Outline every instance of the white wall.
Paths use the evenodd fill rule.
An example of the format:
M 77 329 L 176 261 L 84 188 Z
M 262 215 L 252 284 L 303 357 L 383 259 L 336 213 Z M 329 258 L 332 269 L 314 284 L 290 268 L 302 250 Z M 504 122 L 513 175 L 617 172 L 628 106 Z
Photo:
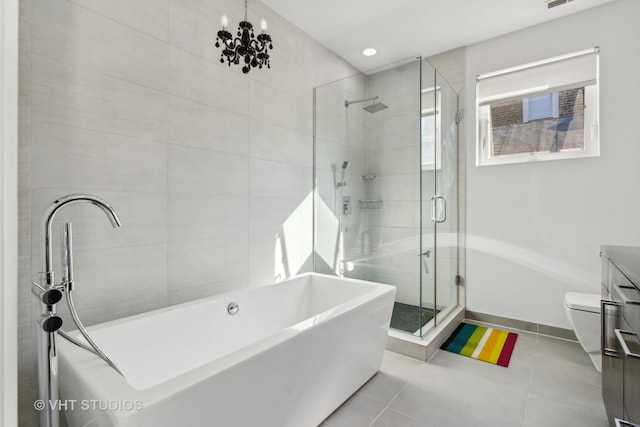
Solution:
M 18 2 L 14 0 L 2 0 L 0 6 L 0 178 L 0 327 L 0 426 L 10 427 L 17 424 L 17 245 L 17 118 L 18 94 L 17 90 L 18 72 Z
M 607 5 L 470 46 L 467 50 L 466 83 L 467 188 L 467 306 L 469 310 L 570 329 L 562 304 L 563 294 L 568 291 L 600 292 L 599 246 L 603 244 L 640 245 L 640 166 L 640 133 L 638 129 L 638 96 L 640 92 L 640 27 L 637 22 L 640 11 L 640 1 L 620 0 Z M 601 157 L 594 158 L 484 167 L 475 167 L 475 75 L 600 45 L 600 119 Z

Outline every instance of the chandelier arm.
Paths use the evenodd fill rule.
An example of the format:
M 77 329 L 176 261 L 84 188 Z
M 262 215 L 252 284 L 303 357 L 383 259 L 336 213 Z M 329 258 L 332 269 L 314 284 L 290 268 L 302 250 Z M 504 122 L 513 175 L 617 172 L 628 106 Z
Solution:
M 239 61 L 240 56 L 237 50 L 233 51 L 234 55 L 233 56 L 233 63 L 236 63 L 236 61 L 240 62 Z
M 233 44 L 232 46 L 234 47 L 240 45 L 242 45 L 242 41 L 241 37 L 237 37 L 233 40 Z

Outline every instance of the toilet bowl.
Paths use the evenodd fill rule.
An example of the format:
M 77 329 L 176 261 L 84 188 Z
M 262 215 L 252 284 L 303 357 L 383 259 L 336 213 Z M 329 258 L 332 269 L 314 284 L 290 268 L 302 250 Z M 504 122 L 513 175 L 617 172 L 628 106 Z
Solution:
M 601 372 L 602 368 L 601 345 L 600 299 L 600 294 L 592 294 L 572 292 L 567 292 L 564 297 L 564 303 L 565 311 L 579 342 L 592 361 L 597 371 Z

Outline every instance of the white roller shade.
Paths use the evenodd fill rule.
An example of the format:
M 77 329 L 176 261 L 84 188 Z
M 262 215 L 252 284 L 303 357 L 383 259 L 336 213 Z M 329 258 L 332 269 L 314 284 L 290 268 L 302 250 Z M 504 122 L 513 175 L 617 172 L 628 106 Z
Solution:
M 523 65 L 478 76 L 477 80 L 478 88 L 478 105 L 484 105 L 499 100 L 503 100 L 548 92 L 553 92 L 597 83 L 598 65 L 598 48 L 587 50 L 546 60 Z

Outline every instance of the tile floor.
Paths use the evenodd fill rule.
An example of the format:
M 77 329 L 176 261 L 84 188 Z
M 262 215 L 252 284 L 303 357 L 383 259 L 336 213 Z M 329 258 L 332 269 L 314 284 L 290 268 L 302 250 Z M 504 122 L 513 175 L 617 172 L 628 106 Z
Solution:
M 509 368 L 504 368 L 440 350 L 426 363 L 387 351 L 380 371 L 322 423 L 320 427 L 442 427 L 459 426 L 492 427 L 512 426 L 525 427 L 608 427 L 601 395 L 600 376 L 578 343 L 520 331 Z

